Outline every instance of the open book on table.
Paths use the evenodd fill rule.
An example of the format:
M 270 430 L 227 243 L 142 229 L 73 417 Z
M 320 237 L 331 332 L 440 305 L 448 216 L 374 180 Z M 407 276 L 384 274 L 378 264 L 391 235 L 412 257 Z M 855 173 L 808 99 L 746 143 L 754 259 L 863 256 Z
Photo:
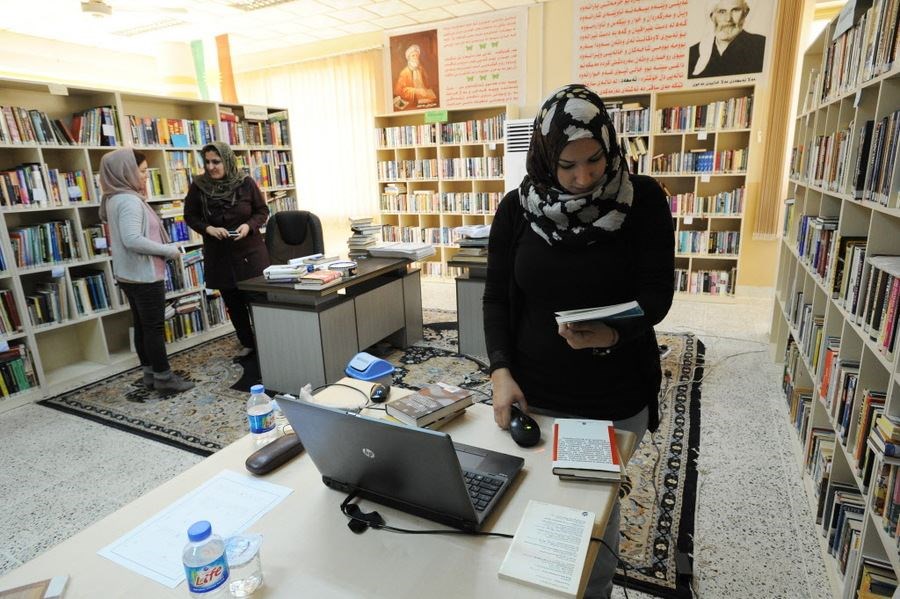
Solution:
M 606 420 L 574 419 L 560 419 L 555 420 L 553 425 L 552 472 L 562 478 L 608 482 L 621 482 L 623 469 L 617 444 L 613 422 Z
M 557 324 L 573 322 L 599 321 L 603 322 L 627 319 L 641 316 L 645 313 L 636 301 L 629 302 L 599 307 L 561 311 L 555 312 Z

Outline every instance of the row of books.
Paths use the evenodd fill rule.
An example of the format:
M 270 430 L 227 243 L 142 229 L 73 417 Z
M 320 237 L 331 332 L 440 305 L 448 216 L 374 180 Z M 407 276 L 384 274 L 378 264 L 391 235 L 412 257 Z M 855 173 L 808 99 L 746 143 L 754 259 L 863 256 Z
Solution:
M 676 268 L 674 276 L 674 284 L 676 292 L 695 294 L 724 295 L 733 295 L 736 278 L 736 268 L 717 270 L 692 270 Z
M 439 167 L 440 177 L 444 179 L 477 178 L 495 178 L 502 177 L 504 171 L 503 158 L 499 156 L 497 157 L 475 157 L 463 158 L 441 159 L 439 163 Z
M 22 330 L 22 324 L 12 289 L 0 289 L 0 332 L 4 335 L 9 335 Z
M 271 213 L 290 210 L 297 210 L 298 208 L 296 197 L 294 194 L 284 190 L 270 192 L 267 202 Z
M 209 326 L 215 326 L 229 322 L 229 317 L 220 293 L 217 290 L 205 289 L 206 299 L 206 313 Z
M 411 146 L 432 145 L 437 143 L 437 129 L 435 124 L 426 124 L 424 125 L 414 125 L 398 126 L 379 128 L 375 130 L 375 138 L 376 147 L 381 148 L 388 148 L 402 146 Z
M 49 323 L 63 322 L 70 319 L 68 295 L 66 291 L 66 283 L 64 278 L 60 277 L 37 283 L 32 293 L 25 295 L 26 308 L 32 325 L 36 326 Z
M 730 98 L 703 105 L 677 106 L 658 109 L 654 116 L 654 130 L 660 132 L 714 131 L 724 129 L 745 129 L 750 127 L 753 105 L 753 95 L 749 96 Z
M 382 226 L 382 233 L 384 241 L 413 243 L 416 242 L 424 242 L 439 245 L 453 245 L 458 244 L 463 240 L 462 236 L 458 231 L 458 227 L 450 226 L 434 227 L 402 226 L 386 224 Z
M 620 135 L 647 134 L 650 130 L 650 109 L 637 103 L 606 102 L 607 111 L 612 120 L 616 132 Z
M 286 113 L 282 119 L 279 113 L 271 113 L 268 122 L 241 120 L 226 107 L 220 107 L 220 136 L 222 140 L 231 145 L 243 146 L 248 145 L 282 146 L 290 144 L 289 128 Z
M 164 323 L 164 334 L 166 342 L 168 343 L 194 335 L 205 330 L 201 308 L 201 297 L 200 292 L 183 296 L 167 302 L 166 319 Z
M 41 163 L 26 163 L 0 172 L 0 202 L 5 207 L 20 206 L 34 206 L 38 207 L 61 206 L 89 201 L 87 178 L 83 170 L 77 169 L 70 172 L 64 172 Z
M 860 17 L 853 26 L 834 39 L 828 46 L 823 55 L 821 69 L 810 80 L 810 90 L 806 96 L 825 101 L 855 88 L 860 84 L 890 70 L 898 54 L 897 41 L 898 29 L 897 20 L 899 0 L 876 0 Z
M 252 160 L 248 162 L 239 154 L 236 154 L 236 161 L 238 168 L 243 169 L 252 177 L 259 187 L 263 188 L 289 186 L 293 186 L 294 182 L 293 166 L 291 162 L 284 162 L 276 164 L 264 162 L 257 162 Z
M 697 149 L 685 153 L 679 152 L 655 155 L 652 160 L 652 171 L 657 174 L 710 173 L 746 173 L 748 149 L 723 150 L 719 151 Z
M 648 172 L 650 162 L 649 159 L 647 142 L 644 137 L 636 136 L 634 137 L 620 137 L 620 144 L 623 156 L 631 173 L 644 173 Z
M 817 275 L 823 281 L 829 278 L 831 272 L 836 266 L 833 262 L 834 240 L 837 236 L 838 221 L 837 217 L 828 217 L 813 215 L 802 215 L 798 221 L 797 251 L 801 261 L 808 265 Z
M 733 190 L 720 192 L 711 196 L 697 196 L 693 191 L 681 194 L 668 194 L 667 199 L 673 216 L 687 216 L 692 217 L 739 216 L 743 214 L 746 191 L 745 186 Z
M 379 180 L 385 181 L 403 179 L 437 179 L 438 175 L 438 161 L 435 159 L 422 159 L 420 160 L 380 161 L 377 164 L 378 176 Z
M 804 292 L 800 291 L 794 294 L 789 307 L 789 320 L 797 332 L 797 339 L 802 355 L 811 363 L 811 372 L 817 372 L 823 335 L 824 315 L 813 313 L 813 304 Z
M 865 289 L 857 295 L 861 299 L 853 315 L 853 319 L 876 346 L 877 350 L 890 360 L 893 356 L 898 332 L 898 322 L 900 314 L 900 256 L 870 256 L 866 260 L 859 277 L 860 283 Z
M 51 119 L 44 111 L 11 106 L 0 106 L 0 143 L 13 144 L 71 145 L 78 144 L 97 146 L 118 146 L 118 118 L 115 106 L 103 106 L 91 108 L 73 114 L 70 126 L 60 119 Z
M 502 141 L 504 137 L 504 124 L 506 120 L 506 113 L 483 119 L 468 120 L 463 122 L 445 123 L 440 124 L 440 138 L 442 143 L 464 143 L 498 141 Z
M 65 261 L 79 258 L 72 220 L 58 220 L 27 227 L 17 227 L 10 229 L 9 236 L 17 266 L 23 268 L 45 264 L 59 263 Z
M 387 184 L 381 196 L 380 207 L 383 212 L 443 213 L 494 214 L 504 194 L 497 192 L 439 192 L 432 190 L 415 190 L 411 192 L 400 192 L 394 184 Z
M 189 119 L 146 117 L 142 117 L 134 115 L 126 115 L 126 121 L 129 127 L 132 144 L 136 146 L 169 146 L 179 148 L 208 144 L 217 139 L 216 133 L 217 129 L 215 120 L 209 119 Z
M 684 253 L 710 255 L 737 255 L 739 251 L 740 237 L 740 231 L 701 231 L 683 230 L 676 232 L 676 253 Z
M 37 384 L 33 362 L 29 351 L 24 343 L 9 343 L 9 349 L 0 353 L 0 396 L 7 397 L 31 388 Z
M 861 180 L 862 186 L 854 189 L 854 195 L 859 199 L 873 201 L 886 206 L 890 201 L 900 139 L 900 109 L 872 124 L 868 120 L 859 132 L 862 137 L 860 157 L 857 169 L 857 185 Z M 866 149 L 869 154 L 863 154 Z
M 75 309 L 78 315 L 86 315 L 98 311 L 110 309 L 111 305 L 109 290 L 105 275 L 100 273 L 79 277 L 71 277 Z
M 833 191 L 839 191 L 844 190 L 848 179 L 851 175 L 851 150 L 853 126 L 852 125 L 828 135 L 821 135 L 812 140 L 807 154 L 804 158 L 803 151 L 798 152 L 796 156 L 792 155 L 792 160 L 805 160 L 805 165 L 796 167 L 801 170 L 803 179 L 811 184 Z

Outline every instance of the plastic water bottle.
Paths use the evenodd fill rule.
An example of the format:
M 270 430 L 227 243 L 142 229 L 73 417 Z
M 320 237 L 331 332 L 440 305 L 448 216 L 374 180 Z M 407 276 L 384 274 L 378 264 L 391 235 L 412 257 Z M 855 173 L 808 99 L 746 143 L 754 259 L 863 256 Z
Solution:
M 185 547 L 183 553 L 183 560 L 190 596 L 198 598 L 225 597 L 229 594 L 228 586 L 229 570 L 223 539 L 217 535 L 212 534 L 211 524 L 204 520 L 195 523 L 189 527 L 188 532 L 189 543 Z
M 247 414 L 250 431 L 254 438 L 257 447 L 262 447 L 275 439 L 277 435 L 275 428 L 275 418 L 271 399 L 265 392 L 264 385 L 252 385 L 251 394 L 247 403 Z

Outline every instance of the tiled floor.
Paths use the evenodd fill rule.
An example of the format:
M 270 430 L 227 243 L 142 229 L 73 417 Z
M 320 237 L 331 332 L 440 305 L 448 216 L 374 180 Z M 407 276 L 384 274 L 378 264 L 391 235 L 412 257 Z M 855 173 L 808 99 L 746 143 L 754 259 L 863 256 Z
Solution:
M 659 330 L 695 332 L 706 346 L 707 365 L 702 391 L 700 471 L 695 546 L 695 579 L 699 598 L 811 599 L 831 596 L 801 481 L 779 383 L 780 368 L 770 358 L 766 341 L 771 314 L 771 300 L 736 300 L 729 303 L 677 301 Z M 198 456 L 36 405 L 28 405 L 0 415 L 0 506 L 0 575 L 201 460 Z M 422 286 L 425 307 L 455 309 L 453 284 L 427 283 Z M 630 590 L 631 599 L 647 596 Z M 620 588 L 613 597 L 625 597 Z

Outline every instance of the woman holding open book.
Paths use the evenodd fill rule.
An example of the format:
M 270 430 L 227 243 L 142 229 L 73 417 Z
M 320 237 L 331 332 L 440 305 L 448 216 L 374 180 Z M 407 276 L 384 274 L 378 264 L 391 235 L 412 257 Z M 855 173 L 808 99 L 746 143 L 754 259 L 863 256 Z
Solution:
M 268 208 L 254 180 L 238 169 L 235 154 L 228 144 L 217 141 L 203 146 L 204 173 L 193 179 L 185 199 L 184 215 L 186 224 L 203 236 L 205 287 L 220 291 L 238 338 L 243 347 L 237 355 L 238 359 L 253 354 L 256 345 L 252 325 L 250 304 L 260 295 L 237 289 L 237 282 L 262 275 L 270 261 L 260 228 L 266 224 L 269 214 Z
M 612 420 L 617 428 L 635 432 L 639 442 L 646 430 L 658 427 L 658 395 L 662 378 L 658 348 L 653 326 L 662 320 L 670 308 L 674 290 L 674 233 L 666 196 L 654 179 L 628 173 L 610 117 L 601 99 L 584 85 L 572 84 L 553 92 L 544 102 L 536 118 L 526 163 L 527 173 L 518 189 L 507 194 L 499 205 L 491 228 L 486 286 L 483 301 L 486 344 L 490 363 L 495 421 L 502 429 L 509 425 L 511 404 L 555 416 Z M 611 551 L 601 550 L 592 572 L 586 597 L 610 597 L 618 549 L 619 506 L 616 502 L 604 539 Z M 642 314 L 628 319 L 557 324 L 554 312 L 612 305 L 636 301 Z

